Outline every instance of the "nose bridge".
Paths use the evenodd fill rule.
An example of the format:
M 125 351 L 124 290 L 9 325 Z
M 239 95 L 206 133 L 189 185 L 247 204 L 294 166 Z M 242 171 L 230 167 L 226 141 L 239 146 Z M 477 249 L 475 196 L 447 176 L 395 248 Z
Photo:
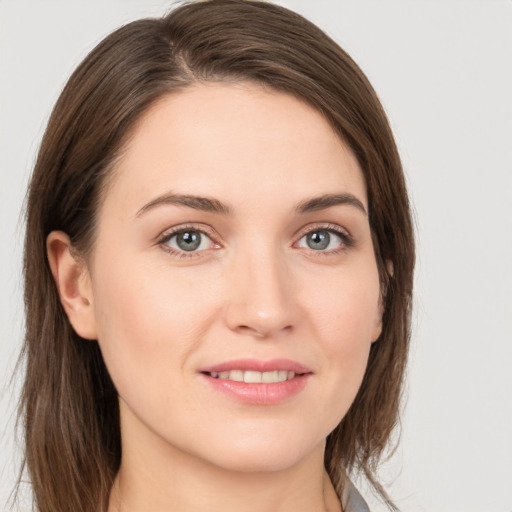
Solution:
M 239 252 L 234 258 L 231 274 L 231 287 L 230 300 L 227 306 L 227 314 L 229 326 L 233 329 L 246 331 L 261 336 L 268 336 L 275 332 L 292 327 L 295 321 L 294 316 L 294 306 L 291 291 L 291 285 L 289 272 L 284 253 L 270 242 L 257 244 L 252 244 Z

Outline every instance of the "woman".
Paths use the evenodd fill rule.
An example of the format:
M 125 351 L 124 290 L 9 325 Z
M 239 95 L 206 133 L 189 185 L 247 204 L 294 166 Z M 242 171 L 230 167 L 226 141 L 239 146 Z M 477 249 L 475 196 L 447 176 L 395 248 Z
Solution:
M 52 113 L 39 153 L 29 191 L 25 251 L 26 347 L 27 373 L 22 402 L 26 441 L 26 461 L 39 511 L 232 510 L 367 510 L 346 475 L 362 472 L 393 508 L 374 473 L 396 423 L 408 343 L 414 249 L 409 207 L 400 161 L 384 112 L 370 84 L 349 56 L 315 26 L 288 10 L 267 3 L 235 0 L 213 0 L 182 5 L 162 19 L 140 20 L 119 29 L 100 43 L 72 75 Z

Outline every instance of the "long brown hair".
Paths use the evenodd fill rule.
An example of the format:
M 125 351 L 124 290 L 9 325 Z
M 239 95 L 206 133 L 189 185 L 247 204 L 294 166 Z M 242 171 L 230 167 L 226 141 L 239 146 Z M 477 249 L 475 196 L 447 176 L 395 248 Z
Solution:
M 23 352 L 26 363 L 26 375 L 20 408 L 25 434 L 25 464 L 31 479 L 36 509 L 41 512 L 77 512 L 106 511 L 112 483 L 120 464 L 121 450 L 117 394 L 96 342 L 81 339 L 72 329 L 59 300 L 46 257 L 46 238 L 53 229 L 67 232 L 77 252 L 86 255 L 94 244 L 96 213 L 106 182 L 131 128 L 144 111 L 159 98 L 198 81 L 253 81 L 293 95 L 317 108 L 356 155 L 366 180 L 370 223 L 385 305 L 382 334 L 372 346 L 366 375 L 352 407 L 327 440 L 325 466 L 338 492 L 342 490 L 344 473 L 362 471 L 393 509 L 393 505 L 376 479 L 376 468 L 397 422 L 409 340 L 414 247 L 410 210 L 401 164 L 388 122 L 376 95 L 364 74 L 344 51 L 315 25 L 289 10 L 265 2 L 237 0 L 212 0 L 183 4 L 162 18 L 135 21 L 110 34 L 90 53 L 71 76 L 55 106 L 44 135 L 30 185 L 27 205 L 24 261 L 26 336 Z

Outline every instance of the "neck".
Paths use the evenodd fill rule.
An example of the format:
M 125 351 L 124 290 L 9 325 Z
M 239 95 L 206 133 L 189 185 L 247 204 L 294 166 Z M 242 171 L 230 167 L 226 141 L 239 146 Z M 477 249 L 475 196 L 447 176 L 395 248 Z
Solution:
M 186 453 L 159 440 L 152 439 L 149 443 L 147 438 L 136 436 L 137 443 L 123 443 L 122 462 L 110 496 L 109 512 L 168 512 L 178 510 L 190 512 L 210 512 L 217 509 L 226 512 L 313 512 L 341 512 L 340 504 L 330 480 L 323 466 L 324 448 L 323 443 L 293 466 L 277 471 L 253 472 L 239 472 L 219 467 L 193 455 Z

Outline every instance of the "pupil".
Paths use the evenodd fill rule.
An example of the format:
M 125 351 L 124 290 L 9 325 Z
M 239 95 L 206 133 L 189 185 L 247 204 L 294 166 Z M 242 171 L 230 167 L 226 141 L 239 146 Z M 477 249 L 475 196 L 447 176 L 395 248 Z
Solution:
M 326 231 L 317 231 L 307 235 L 307 241 L 308 245 L 311 249 L 318 250 L 322 250 L 328 247 L 330 240 L 330 234 Z
M 187 231 L 178 234 L 177 239 L 177 244 L 182 250 L 187 251 L 191 251 L 196 250 L 199 246 L 201 241 L 199 233 L 191 231 Z

